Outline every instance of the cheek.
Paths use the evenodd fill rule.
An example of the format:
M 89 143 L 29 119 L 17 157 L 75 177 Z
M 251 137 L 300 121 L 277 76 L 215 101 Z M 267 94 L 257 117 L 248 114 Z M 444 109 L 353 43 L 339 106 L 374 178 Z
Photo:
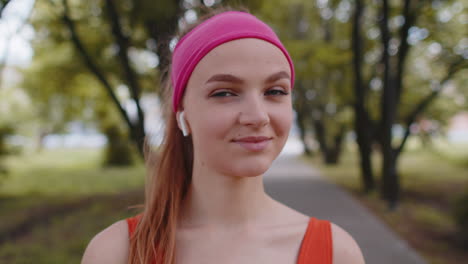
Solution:
M 232 123 L 234 119 L 232 112 L 227 111 L 223 111 L 217 110 L 216 112 L 210 111 L 200 111 L 197 115 L 192 125 L 193 135 L 194 141 L 202 141 L 207 144 L 214 139 L 224 139 L 229 132 L 232 127 Z
M 283 109 L 279 109 L 274 113 L 275 119 L 274 121 L 275 123 L 274 127 L 278 136 L 287 136 L 292 126 L 293 119 L 293 115 L 292 108 L 281 108 Z

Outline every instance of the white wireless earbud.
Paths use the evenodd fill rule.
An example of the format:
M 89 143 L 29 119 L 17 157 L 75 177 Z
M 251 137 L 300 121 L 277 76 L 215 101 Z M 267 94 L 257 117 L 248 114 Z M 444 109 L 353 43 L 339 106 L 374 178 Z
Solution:
M 178 122 L 179 120 L 180 127 L 182 132 L 185 137 L 189 135 L 188 131 L 184 115 L 186 114 L 184 113 L 186 112 L 182 111 L 177 115 L 179 115 Z

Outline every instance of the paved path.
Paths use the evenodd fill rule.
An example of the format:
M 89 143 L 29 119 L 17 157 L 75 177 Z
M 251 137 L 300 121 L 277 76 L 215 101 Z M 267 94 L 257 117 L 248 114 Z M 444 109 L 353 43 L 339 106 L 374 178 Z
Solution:
M 305 214 L 332 221 L 346 230 L 355 238 L 362 250 L 367 264 L 426 264 L 424 260 L 390 229 L 356 201 L 345 191 L 335 185 L 328 182 L 312 167 L 301 161 L 294 155 L 282 155 L 275 162 L 265 176 L 265 189 L 272 197 Z

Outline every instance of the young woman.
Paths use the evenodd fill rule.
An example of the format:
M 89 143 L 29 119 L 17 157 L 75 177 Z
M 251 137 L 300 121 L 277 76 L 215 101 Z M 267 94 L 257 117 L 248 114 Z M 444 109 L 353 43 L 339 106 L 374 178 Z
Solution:
M 360 249 L 351 236 L 337 225 L 305 215 L 286 206 L 268 196 L 264 190 L 262 177 L 284 146 L 293 121 L 291 94 L 294 82 L 294 68 L 291 58 L 271 28 L 247 12 L 228 11 L 211 15 L 193 28 L 178 41 L 172 56 L 170 91 L 172 99 L 168 108 L 165 138 L 147 183 L 146 198 L 143 212 L 138 216 L 117 222 L 100 233 L 90 242 L 82 260 L 82 264 L 105 263 L 165 263 L 201 263 L 205 264 L 218 263 L 270 263 L 359 264 L 364 263 Z

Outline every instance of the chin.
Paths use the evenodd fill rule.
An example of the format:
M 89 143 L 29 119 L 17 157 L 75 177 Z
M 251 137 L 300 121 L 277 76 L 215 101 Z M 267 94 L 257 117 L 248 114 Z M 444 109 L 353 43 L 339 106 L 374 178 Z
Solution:
M 235 164 L 230 164 L 229 168 L 225 168 L 226 173 L 227 175 L 231 175 L 237 177 L 254 177 L 262 175 L 269 169 L 272 163 L 272 160 L 260 159 L 251 159 L 249 160 L 244 162 L 240 162 L 234 166 L 233 165 Z

